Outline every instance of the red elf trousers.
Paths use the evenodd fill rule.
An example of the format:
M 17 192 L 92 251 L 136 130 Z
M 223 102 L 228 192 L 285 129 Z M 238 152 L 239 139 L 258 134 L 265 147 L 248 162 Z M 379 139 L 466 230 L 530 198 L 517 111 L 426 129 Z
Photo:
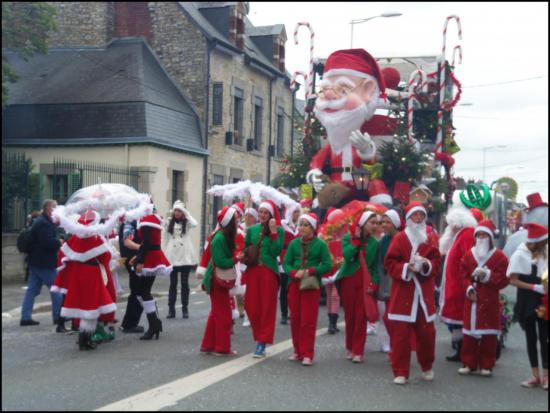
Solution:
M 210 295 L 211 303 L 211 310 L 207 322 L 206 327 L 201 346 L 201 351 L 212 351 L 220 353 L 230 353 L 231 347 L 232 310 L 231 311 L 229 290 L 225 287 L 220 285 L 215 276 L 212 279 Z
M 246 270 L 247 285 L 244 300 L 244 306 L 251 325 L 254 340 L 259 343 L 272 344 L 274 340 L 274 336 L 277 306 L 279 283 L 278 275 L 266 266 L 258 265 Z
M 299 359 L 307 358 L 314 359 L 314 349 L 321 291 L 320 289 L 303 290 L 299 290 L 300 281 L 292 281 L 288 288 L 288 302 L 290 310 L 291 320 L 291 331 L 294 350 Z
M 346 349 L 354 355 L 360 356 L 364 356 L 365 346 L 367 339 L 367 335 L 366 331 L 367 325 L 363 295 L 362 278 L 361 269 L 352 275 L 342 278 L 340 282 L 340 286 L 341 298 L 344 310 L 345 324 L 345 343 Z

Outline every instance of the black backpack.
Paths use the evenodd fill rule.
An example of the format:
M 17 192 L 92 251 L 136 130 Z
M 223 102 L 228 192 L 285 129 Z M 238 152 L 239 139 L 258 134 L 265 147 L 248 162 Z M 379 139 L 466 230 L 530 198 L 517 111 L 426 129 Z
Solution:
M 31 227 L 28 227 L 21 231 L 19 235 L 18 236 L 16 245 L 18 250 L 22 253 L 30 253 L 32 246 L 34 242 L 34 238 L 31 231 Z

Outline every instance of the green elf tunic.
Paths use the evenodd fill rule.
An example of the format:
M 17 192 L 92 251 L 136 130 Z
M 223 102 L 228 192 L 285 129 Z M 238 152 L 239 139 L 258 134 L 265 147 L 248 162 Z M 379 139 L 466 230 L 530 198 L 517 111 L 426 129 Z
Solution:
M 277 258 L 282 252 L 284 237 L 284 231 L 281 227 L 277 227 L 277 234 L 272 234 L 263 237 L 260 253 L 260 263 L 272 270 L 275 274 L 279 275 L 279 270 L 277 262 Z M 248 228 L 245 239 L 245 248 L 253 244 L 258 244 L 263 228 L 262 224 L 256 224 Z
M 315 236 L 313 239 L 305 244 L 306 255 L 305 258 L 305 264 L 303 255 L 304 251 L 302 238 L 297 238 L 291 241 L 289 245 L 284 259 L 283 266 L 284 270 L 290 275 L 290 282 L 300 281 L 293 277 L 299 269 L 306 269 L 311 276 L 315 275 L 321 286 L 321 276 L 330 271 L 332 264 L 329 250 L 327 244 L 322 240 Z
M 345 262 L 340 269 L 336 279 L 337 280 L 353 275 L 360 269 L 360 259 L 358 255 L 360 245 L 359 240 L 352 240 L 351 235 L 348 233 L 344 235 L 342 242 L 342 251 Z M 379 245 L 377 240 L 370 235 L 367 239 L 365 261 L 371 276 L 372 282 L 377 285 L 379 284 L 378 267 L 377 268 L 378 263 Z
M 213 272 L 213 264 L 220 269 L 228 269 L 234 266 L 235 262 L 232 254 L 227 244 L 225 236 L 222 231 L 218 231 L 214 236 L 211 242 L 210 249 L 211 247 L 211 259 L 209 263 L 204 278 L 203 276 L 202 284 L 206 292 L 210 294 Z

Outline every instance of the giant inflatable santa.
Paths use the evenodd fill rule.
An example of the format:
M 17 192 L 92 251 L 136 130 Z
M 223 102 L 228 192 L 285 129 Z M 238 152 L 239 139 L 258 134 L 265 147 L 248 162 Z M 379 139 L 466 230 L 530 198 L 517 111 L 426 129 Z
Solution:
M 322 148 L 312 159 L 306 179 L 318 192 L 322 190 L 325 184 L 322 179 L 323 174 L 328 175 L 333 182 L 340 182 L 351 189 L 346 199 L 354 199 L 356 194 L 352 174 L 353 168 L 361 167 L 363 163 L 371 163 L 375 161 L 376 145 L 367 131 L 368 121 L 373 118 L 376 108 L 381 106 L 385 97 L 385 83 L 379 67 L 374 58 L 363 49 L 348 49 L 334 52 L 328 57 L 315 106 L 315 114 L 326 130 L 329 143 Z M 371 202 L 392 204 L 392 199 L 381 179 L 370 180 L 367 190 Z

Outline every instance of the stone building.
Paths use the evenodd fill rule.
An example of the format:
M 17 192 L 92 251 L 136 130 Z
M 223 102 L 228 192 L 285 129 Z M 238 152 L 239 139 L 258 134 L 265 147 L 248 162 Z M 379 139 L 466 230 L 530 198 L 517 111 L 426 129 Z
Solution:
M 215 184 L 224 184 L 246 179 L 268 183 L 278 171 L 283 154 L 290 151 L 292 104 L 293 95 L 289 89 L 289 79 L 284 62 L 286 33 L 283 25 L 254 27 L 247 17 L 249 2 L 50 2 L 57 10 L 58 31 L 50 39 L 50 47 L 75 48 L 106 47 L 113 39 L 143 37 L 162 66 L 192 104 L 200 120 L 203 146 L 208 152 L 208 157 L 204 159 L 205 166 L 202 179 L 189 181 L 191 197 L 202 197 L 202 222 L 204 231 L 209 231 L 214 223 L 216 211 L 221 207 L 221 201 L 204 195 L 204 189 Z M 151 167 L 156 162 L 151 158 Z

